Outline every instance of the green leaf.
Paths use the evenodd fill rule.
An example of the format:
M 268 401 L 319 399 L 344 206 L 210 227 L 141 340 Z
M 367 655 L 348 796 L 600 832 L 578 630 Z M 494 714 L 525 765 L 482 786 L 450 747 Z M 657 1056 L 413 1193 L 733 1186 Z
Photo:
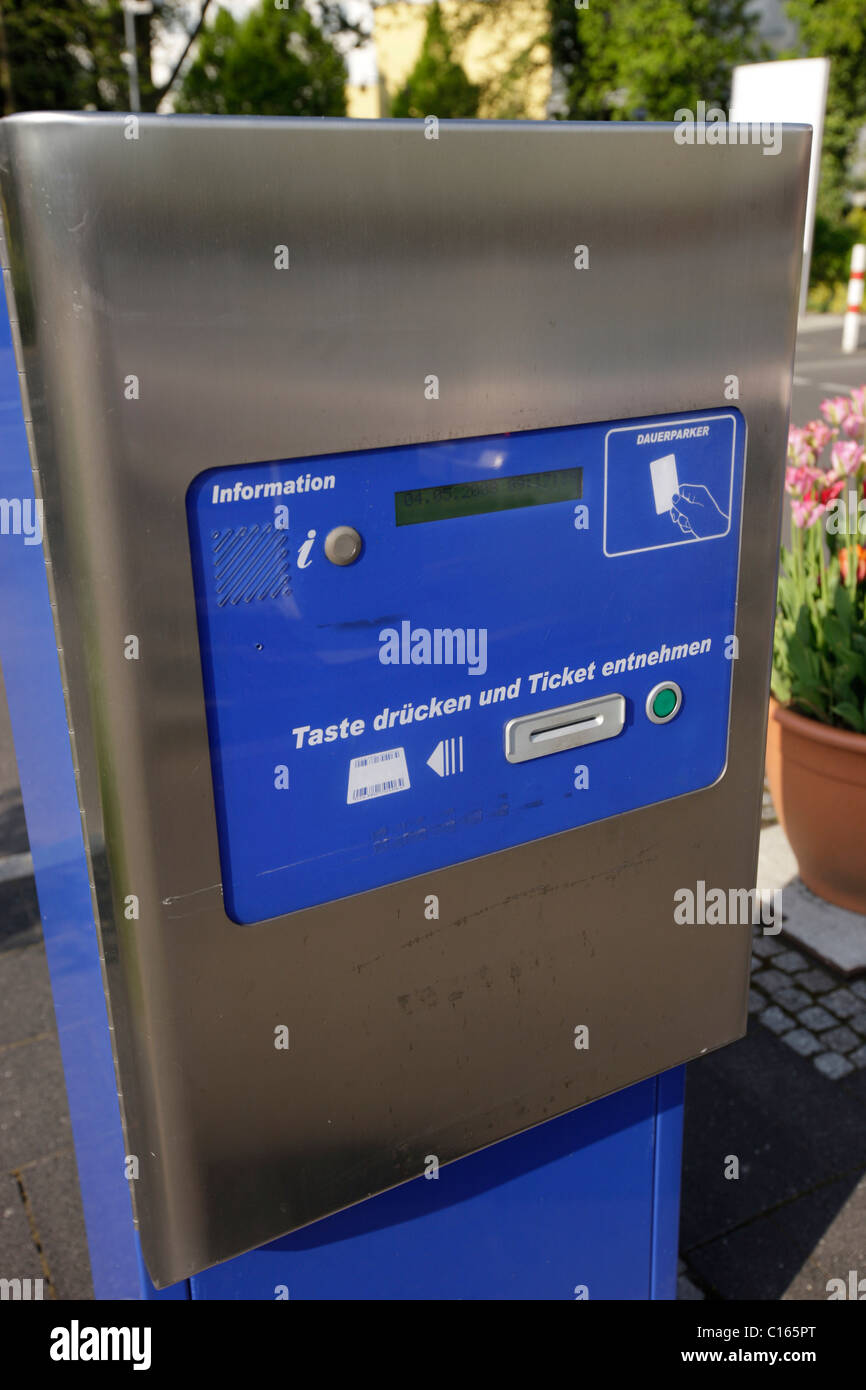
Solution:
M 781 704 L 786 705 L 790 702 L 791 696 L 791 685 L 790 680 L 777 671 L 774 671 L 771 683 L 772 694 Z
M 846 630 L 850 630 L 853 616 L 851 599 L 847 588 L 840 584 L 836 587 L 834 605 L 836 614 Z
M 832 706 L 833 713 L 847 726 L 856 732 L 864 732 L 866 728 L 866 720 L 854 702 L 847 701 Z

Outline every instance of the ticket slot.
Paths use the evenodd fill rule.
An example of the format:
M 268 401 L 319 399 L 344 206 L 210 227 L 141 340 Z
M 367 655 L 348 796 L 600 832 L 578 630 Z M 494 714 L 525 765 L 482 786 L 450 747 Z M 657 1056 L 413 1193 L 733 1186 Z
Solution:
M 621 694 L 615 693 L 509 720 L 505 727 L 505 756 L 510 763 L 518 763 L 588 744 L 616 737 L 622 731 L 625 721 L 625 699 Z

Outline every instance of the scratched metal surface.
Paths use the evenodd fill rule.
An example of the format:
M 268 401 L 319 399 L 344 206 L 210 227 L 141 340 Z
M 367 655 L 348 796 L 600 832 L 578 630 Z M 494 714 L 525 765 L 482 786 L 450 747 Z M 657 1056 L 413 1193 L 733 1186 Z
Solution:
M 781 154 L 767 158 L 758 147 L 676 147 L 669 127 L 444 123 L 435 143 L 415 123 L 146 118 L 132 141 L 121 117 L 29 116 L 2 122 L 2 192 L 87 833 L 96 881 L 130 1151 L 142 1162 L 134 1193 L 146 1261 L 157 1284 L 169 1283 L 421 1172 L 429 1152 L 445 1162 L 735 1038 L 744 1031 L 749 929 L 677 927 L 670 912 L 674 888 L 697 882 L 748 887 L 754 881 L 781 493 L 810 132 L 786 127 Z M 224 915 L 184 503 L 188 482 L 208 466 L 727 405 L 723 382 L 736 372 L 749 433 L 730 757 L 726 775 L 710 790 L 330 905 L 242 928 Z M 434 411 L 418 386 L 431 370 L 440 374 L 442 397 Z M 292 272 L 275 275 L 272 248 L 291 245 Z M 591 271 L 573 271 L 574 244 L 591 246 Z M 425 894 L 439 894 L 440 921 L 423 920 Z M 591 1049 L 574 1051 L 575 1024 L 590 1025 Z M 273 1049 L 273 1028 L 291 1027 L 291 1051 Z M 140 637 L 140 660 L 122 659 L 127 634 Z M 139 897 L 140 920 L 124 919 L 126 895 Z M 136 403 L 123 399 L 128 374 L 142 383 Z

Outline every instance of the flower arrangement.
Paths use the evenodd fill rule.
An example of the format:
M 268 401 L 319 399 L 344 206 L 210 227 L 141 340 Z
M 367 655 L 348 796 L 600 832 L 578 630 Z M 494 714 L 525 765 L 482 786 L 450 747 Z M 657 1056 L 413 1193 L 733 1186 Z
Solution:
M 772 691 L 777 700 L 797 713 L 835 727 L 866 734 L 866 502 L 863 495 L 866 476 L 866 386 L 821 404 L 822 417 L 801 428 L 790 428 L 785 488 L 791 500 L 792 547 L 782 547 L 773 660 Z

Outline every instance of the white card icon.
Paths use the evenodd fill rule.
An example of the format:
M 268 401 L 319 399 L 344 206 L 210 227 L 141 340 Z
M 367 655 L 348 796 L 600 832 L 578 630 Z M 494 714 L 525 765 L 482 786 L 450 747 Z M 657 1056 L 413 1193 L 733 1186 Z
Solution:
M 679 486 L 678 481 L 675 454 L 668 454 L 651 462 L 650 467 L 656 513 L 660 515 L 670 511 Z

